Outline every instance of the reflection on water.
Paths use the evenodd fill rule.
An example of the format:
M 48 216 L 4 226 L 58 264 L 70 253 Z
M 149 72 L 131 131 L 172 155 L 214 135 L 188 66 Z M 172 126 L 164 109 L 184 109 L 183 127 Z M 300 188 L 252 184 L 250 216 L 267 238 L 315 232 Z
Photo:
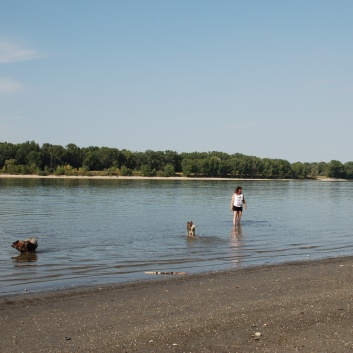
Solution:
M 242 258 L 241 253 L 242 249 L 241 248 L 244 244 L 243 245 L 242 232 L 242 228 L 241 224 L 237 224 L 236 226 L 233 226 L 230 238 L 230 247 L 233 251 L 234 260 L 232 262 L 236 263 L 236 264 L 240 263 Z
M 38 258 L 38 257 L 36 253 L 24 253 L 12 258 L 12 260 L 14 260 L 16 262 L 36 262 Z
M 242 228 L 241 224 L 236 225 L 238 226 L 233 226 L 232 232 L 231 235 L 231 240 L 232 238 L 231 245 L 233 247 L 239 247 L 241 246 L 242 234 Z
M 234 181 L 193 181 L 120 180 L 116 178 L 110 180 L 32 179 L 0 179 L 1 196 L 0 211 L 0 241 L 4 245 L 0 254 L 0 295 L 19 292 L 26 288 L 32 291 L 67 287 L 88 284 L 100 284 L 145 279 L 144 271 L 186 271 L 190 273 L 248 266 L 342 255 L 351 255 L 353 251 L 353 218 L 350 214 L 353 197 L 353 183 L 328 183 L 309 181 L 245 181 L 241 183 L 247 202 L 247 210 L 243 212 L 241 225 L 234 228 L 229 204 L 235 185 Z M 10 246 L 14 240 L 24 239 L 35 235 L 39 244 L 37 253 L 20 255 Z M 197 237 L 188 239 L 185 224 L 191 218 L 196 225 Z

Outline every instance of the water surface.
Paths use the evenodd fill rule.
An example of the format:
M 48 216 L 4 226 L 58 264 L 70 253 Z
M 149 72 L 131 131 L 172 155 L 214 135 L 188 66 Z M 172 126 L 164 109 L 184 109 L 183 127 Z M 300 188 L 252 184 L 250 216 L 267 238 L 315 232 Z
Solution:
M 246 266 L 347 255 L 353 255 L 353 218 L 350 214 L 353 202 L 353 183 L 346 182 L 296 181 L 228 181 L 168 180 L 24 179 L 0 179 L 1 200 L 0 209 L 0 240 L 2 245 L 0 255 L 0 295 L 52 289 L 83 285 L 101 284 L 146 279 L 145 271 L 186 271 L 190 273 L 238 268 Z M 248 208 L 244 213 L 241 227 L 233 228 L 230 202 L 233 191 L 238 184 L 242 185 Z M 35 235 L 39 243 L 37 254 L 21 255 L 10 246 L 13 241 L 26 238 Z M 200 236 L 192 240 L 186 237 L 186 223 L 191 219 L 196 225 L 196 233 Z

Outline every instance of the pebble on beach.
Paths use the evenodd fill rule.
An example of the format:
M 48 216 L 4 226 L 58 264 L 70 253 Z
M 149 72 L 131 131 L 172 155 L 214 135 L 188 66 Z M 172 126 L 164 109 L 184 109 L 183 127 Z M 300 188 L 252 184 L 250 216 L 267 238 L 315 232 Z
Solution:
M 259 340 L 259 339 L 262 334 L 259 332 L 255 332 L 254 337 L 255 340 Z

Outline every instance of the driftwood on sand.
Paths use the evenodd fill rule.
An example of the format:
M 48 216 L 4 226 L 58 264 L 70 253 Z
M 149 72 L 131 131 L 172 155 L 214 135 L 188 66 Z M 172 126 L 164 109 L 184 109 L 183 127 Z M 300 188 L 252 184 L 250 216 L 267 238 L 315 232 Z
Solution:
M 185 275 L 188 273 L 186 272 L 182 272 L 166 271 L 146 271 L 143 273 L 147 274 L 151 274 L 168 275 Z

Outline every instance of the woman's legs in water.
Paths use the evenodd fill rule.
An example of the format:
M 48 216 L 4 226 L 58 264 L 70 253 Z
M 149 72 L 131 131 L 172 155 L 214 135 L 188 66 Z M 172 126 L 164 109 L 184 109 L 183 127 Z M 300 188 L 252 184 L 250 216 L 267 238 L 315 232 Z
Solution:
M 233 225 L 236 225 L 237 222 L 240 223 L 242 214 L 242 211 L 234 211 L 233 220 Z
M 238 222 L 240 225 L 242 215 L 242 211 L 238 211 L 237 214 L 238 212 Z

